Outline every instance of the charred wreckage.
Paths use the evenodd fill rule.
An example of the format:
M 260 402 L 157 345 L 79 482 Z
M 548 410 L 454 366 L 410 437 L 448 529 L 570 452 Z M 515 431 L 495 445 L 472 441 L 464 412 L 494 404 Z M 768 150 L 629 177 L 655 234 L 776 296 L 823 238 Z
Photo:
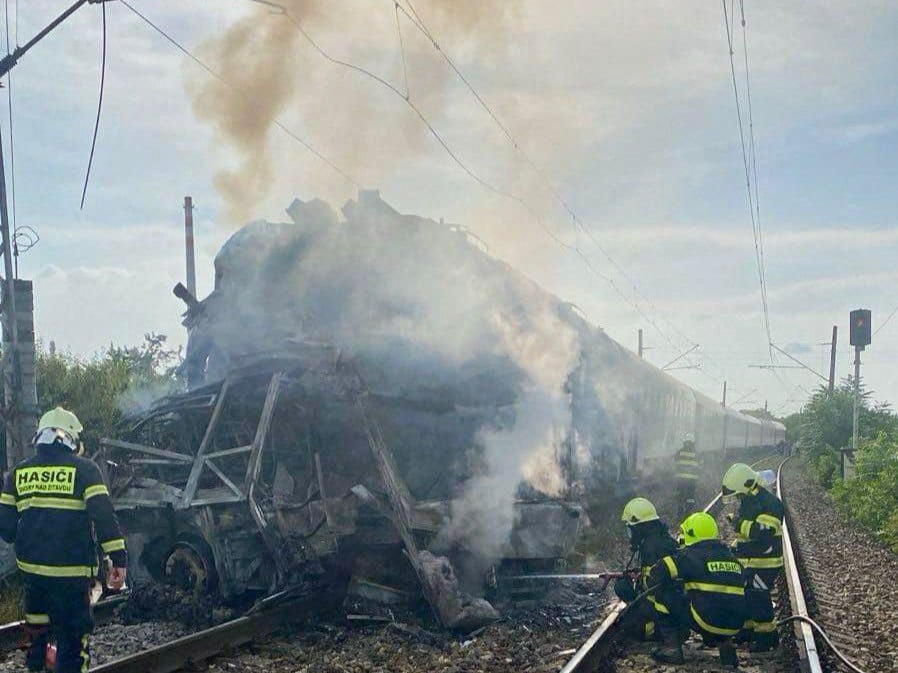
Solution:
M 229 599 L 262 595 L 305 582 L 326 580 L 327 589 L 391 603 L 425 598 L 444 627 L 471 629 L 498 616 L 483 598 L 498 574 L 552 570 L 572 551 L 580 525 L 579 488 L 587 471 L 613 480 L 671 455 L 685 430 L 695 432 L 700 451 L 775 444 L 783 427 L 726 410 L 632 355 L 567 305 L 485 252 L 483 244 L 463 228 L 397 213 L 374 192 L 363 192 L 337 215 L 323 201 L 293 201 L 289 223 L 254 222 L 233 234 L 216 257 L 215 290 L 201 302 L 182 290 L 190 339 L 183 368 L 189 391 L 161 398 L 149 408 L 126 419 L 117 437 L 103 439 L 100 452 L 133 558 L 134 580 L 163 579 Z

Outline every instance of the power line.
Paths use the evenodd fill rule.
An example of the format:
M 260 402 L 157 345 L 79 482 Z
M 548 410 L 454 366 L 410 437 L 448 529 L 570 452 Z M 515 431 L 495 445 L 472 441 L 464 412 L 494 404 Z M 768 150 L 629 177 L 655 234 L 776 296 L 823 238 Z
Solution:
M 873 336 L 874 336 L 880 332 L 890 321 L 898 312 L 898 306 L 896 306 L 891 312 L 885 320 L 879 326 L 875 331 L 874 329 Z
M 401 60 L 406 93 L 406 98 L 410 97 L 410 90 L 403 37 L 401 29 L 399 12 L 400 8 L 399 4 L 394 0 L 393 1 L 395 12 L 396 27 L 400 49 Z
M 745 175 L 748 204 L 754 242 L 756 263 L 761 294 L 764 324 L 768 345 L 768 351 L 771 362 L 775 361 L 770 345 L 773 341 L 771 333 L 764 263 L 761 251 L 761 232 L 756 216 L 752 186 L 750 162 L 745 140 L 745 133 L 736 74 L 733 43 L 733 33 L 731 29 L 729 15 L 726 5 L 726 0 L 722 0 L 733 88 L 736 107 L 740 141 Z M 747 47 L 745 52 L 747 60 Z
M 641 307 L 626 296 L 611 277 L 600 272 L 579 245 L 573 245 L 566 242 L 548 228 L 538 214 L 523 197 L 505 190 L 495 185 L 473 170 L 446 141 L 423 111 L 412 98 L 383 77 L 357 64 L 332 56 L 304 27 L 284 6 L 269 0 L 250 0 L 274 9 L 292 23 L 297 30 L 316 52 L 327 61 L 354 71 L 374 81 L 387 89 L 399 98 L 408 106 L 457 166 L 471 178 L 485 189 L 517 204 L 530 214 L 537 223 L 556 244 L 578 255 L 584 263 L 589 271 L 610 285 L 621 298 L 632 307 L 673 346 L 673 342 L 652 317 L 645 313 Z M 400 5 L 399 10 L 405 11 Z
M 101 3 L 102 13 L 102 40 L 101 75 L 97 111 L 90 152 L 83 187 L 80 208 L 83 209 L 93 161 L 101 115 L 102 110 L 105 86 L 106 66 L 107 42 L 106 2 Z
M 226 86 L 233 89 L 233 85 L 220 74 L 203 61 L 155 23 L 125 0 L 120 0 L 121 3 L 168 42 L 204 70 L 208 74 Z M 357 188 L 361 188 L 361 184 L 345 170 L 340 167 L 282 122 L 276 119 L 272 123 L 289 137 L 295 141 L 345 179 Z
M 545 188 L 557 203 L 566 211 L 575 227 L 581 231 L 613 266 L 629 283 L 636 295 L 649 306 L 653 312 L 658 313 L 671 330 L 688 343 L 695 342 L 673 325 L 641 291 L 627 271 L 623 268 L 594 235 L 590 228 L 585 226 L 581 219 L 567 200 L 563 197 L 542 168 L 537 165 L 487 102 L 439 43 L 414 6 L 411 0 L 405 0 L 408 5 L 409 11 L 397 4 L 397 8 L 403 12 L 410 21 L 430 42 L 434 48 L 504 135 L 515 150 L 542 181 Z M 659 330 L 669 343 L 669 339 Z

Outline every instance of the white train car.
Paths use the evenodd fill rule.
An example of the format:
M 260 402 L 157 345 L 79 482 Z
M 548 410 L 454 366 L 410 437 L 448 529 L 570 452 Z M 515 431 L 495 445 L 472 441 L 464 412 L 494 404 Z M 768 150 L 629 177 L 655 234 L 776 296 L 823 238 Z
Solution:
M 580 331 L 583 347 L 583 361 L 573 386 L 572 421 L 579 440 L 586 445 L 594 460 L 608 471 L 631 475 L 641 471 L 649 464 L 670 461 L 688 433 L 694 435 L 698 453 L 713 453 L 776 446 L 785 440 L 785 427 L 778 422 L 761 419 L 729 408 L 684 384 L 611 339 L 600 329 L 592 327 L 574 310 L 568 309 L 564 318 Z

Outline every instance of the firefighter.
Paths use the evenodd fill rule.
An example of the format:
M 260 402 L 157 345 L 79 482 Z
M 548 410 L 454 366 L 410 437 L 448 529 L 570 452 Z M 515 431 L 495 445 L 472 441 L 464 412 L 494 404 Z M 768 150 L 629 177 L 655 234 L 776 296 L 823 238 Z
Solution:
M 770 592 L 783 567 L 782 542 L 782 525 L 784 513 L 782 502 L 773 494 L 763 487 L 761 476 L 747 464 L 737 463 L 728 469 L 722 480 L 722 494 L 725 501 L 739 500 L 739 510 L 731 519 L 736 534 L 735 553 L 745 570 L 747 618 L 744 631 L 739 638 L 740 642 L 750 641 L 750 650 L 756 652 L 767 651 L 776 647 L 778 640 Z
M 123 537 L 99 469 L 94 462 L 80 455 L 83 450 L 79 438 L 83 427 L 73 413 L 58 406 L 44 414 L 34 438 L 35 455 L 19 463 L 6 476 L 0 496 L 0 536 L 15 547 L 17 565 L 23 576 L 26 629 L 31 639 L 26 659 L 28 671 L 44 671 L 49 632 L 52 627 L 57 646 L 56 673 L 75 673 L 89 669 L 89 638 L 93 625 L 89 586 L 98 573 L 97 543 L 113 564 L 107 575 L 107 585 L 113 589 L 121 589 L 126 579 L 127 554 Z
M 622 520 L 627 526 L 631 549 L 638 558 L 640 573 L 637 577 L 624 576 L 616 581 L 614 590 L 619 599 L 629 603 L 650 587 L 645 583 L 651 567 L 664 556 L 675 552 L 678 546 L 669 533 L 665 524 L 661 521 L 653 504 L 645 498 L 637 497 L 627 502 L 622 513 Z M 654 638 L 663 641 L 676 638 L 677 627 L 671 617 L 670 603 L 680 598 L 680 592 L 671 589 L 649 593 L 646 597 L 646 602 L 635 610 L 638 636 L 646 640 Z
M 680 449 L 675 453 L 677 515 L 680 520 L 695 509 L 695 491 L 698 478 L 698 461 L 695 447 L 694 434 L 687 433 Z
M 745 619 L 744 582 L 742 568 L 730 550 L 718 540 L 718 528 L 713 516 L 700 512 L 691 515 L 680 525 L 680 533 L 685 547 L 672 554 L 664 556 L 649 572 L 648 585 L 671 588 L 681 582 L 687 598 L 687 608 L 674 616 L 683 627 L 688 627 L 700 634 L 706 645 L 717 646 L 721 662 L 725 666 L 736 667 L 738 663 L 733 638 L 739 631 Z M 653 653 L 655 659 L 664 663 L 680 664 L 684 662 L 681 641 L 669 644 Z

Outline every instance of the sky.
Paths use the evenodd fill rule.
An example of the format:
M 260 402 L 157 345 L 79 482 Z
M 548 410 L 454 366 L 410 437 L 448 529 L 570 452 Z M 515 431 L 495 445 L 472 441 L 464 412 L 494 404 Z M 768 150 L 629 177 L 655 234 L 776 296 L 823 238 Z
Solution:
M 184 277 L 182 197 L 190 193 L 196 203 L 198 295 L 212 290 L 214 254 L 231 233 L 250 219 L 284 220 L 291 199 L 321 197 L 339 207 L 361 187 L 376 189 L 397 210 L 466 225 L 491 251 L 582 311 L 612 337 L 635 351 L 638 329 L 644 329 L 647 358 L 660 367 L 698 343 L 673 375 L 716 399 L 728 382 L 728 401 L 739 409 L 767 405 L 778 414 L 797 410 L 821 380 L 811 371 L 752 367 L 770 365 L 722 5 L 711 1 L 654 2 L 417 0 L 413 7 L 504 127 L 499 127 L 406 16 L 400 14 L 400 49 L 393 0 L 291 1 L 307 10 L 302 25 L 329 54 L 367 68 L 408 95 L 475 179 L 452 158 L 399 95 L 360 73 L 325 60 L 274 11 L 247 0 L 128 0 L 137 9 L 222 73 L 228 91 L 119 2 L 108 2 L 105 94 L 95 156 L 84 209 L 79 204 L 97 107 L 101 57 L 101 7 L 87 4 L 21 59 L 12 74 L 12 135 L 6 112 L 0 113 L 7 172 L 15 177 L 15 223 L 36 229 L 41 241 L 20 258 L 20 276 L 35 281 L 37 336 L 76 356 L 89 357 L 111 344 L 135 344 L 148 332 L 165 333 L 176 346 L 187 339 L 171 288 Z M 890 2 L 785 3 L 761 0 L 745 6 L 758 195 L 771 330 L 773 342 L 825 375 L 832 325 L 840 326 L 837 376 L 851 373 L 847 314 L 856 307 L 871 308 L 875 330 L 898 304 L 898 230 L 895 226 L 894 192 L 898 170 L 897 6 Z M 863 357 L 863 376 L 879 400 L 898 401 L 898 316 L 878 333 Z M 11 42 L 22 44 L 67 6 L 67 1 L 7 2 Z M 736 20 L 735 70 L 746 139 L 749 143 L 742 28 Z M 269 122 L 275 117 L 328 160 L 328 164 Z M 254 128 L 248 139 L 232 132 L 239 123 Z M 240 28 L 239 49 L 224 40 Z

